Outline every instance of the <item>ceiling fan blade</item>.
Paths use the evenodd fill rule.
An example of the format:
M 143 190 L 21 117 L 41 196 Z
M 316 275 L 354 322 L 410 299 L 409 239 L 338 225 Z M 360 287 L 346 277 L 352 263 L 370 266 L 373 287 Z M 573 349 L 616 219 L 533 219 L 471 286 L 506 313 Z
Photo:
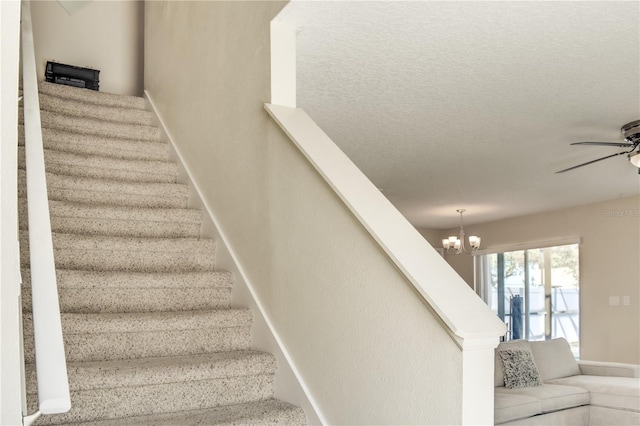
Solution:
M 634 147 L 635 145 L 636 144 L 625 142 L 577 142 L 569 144 L 572 145 L 587 145 L 608 146 L 613 146 L 625 148 L 628 147 Z
M 574 166 L 557 172 L 555 174 L 562 173 L 594 163 L 610 158 L 629 153 L 627 152 L 621 152 L 607 156 L 594 160 Z

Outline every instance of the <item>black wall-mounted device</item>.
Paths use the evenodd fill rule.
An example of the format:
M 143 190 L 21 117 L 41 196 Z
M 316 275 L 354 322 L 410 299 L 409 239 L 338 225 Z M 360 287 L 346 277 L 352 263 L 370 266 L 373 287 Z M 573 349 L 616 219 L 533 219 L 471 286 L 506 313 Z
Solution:
M 45 73 L 45 78 L 47 82 L 68 85 L 76 87 L 85 88 L 97 91 L 99 90 L 99 75 L 100 71 L 88 68 L 79 67 L 50 61 L 47 61 Z

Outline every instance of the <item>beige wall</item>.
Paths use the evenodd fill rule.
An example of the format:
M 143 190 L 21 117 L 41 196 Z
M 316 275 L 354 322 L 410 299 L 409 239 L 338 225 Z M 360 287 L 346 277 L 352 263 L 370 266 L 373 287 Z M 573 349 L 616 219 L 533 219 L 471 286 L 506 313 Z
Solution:
M 640 363 L 640 248 L 640 196 L 617 199 L 590 205 L 465 227 L 465 232 L 482 236 L 482 249 L 502 246 L 580 236 L 583 242 L 580 247 L 581 359 Z M 447 255 L 446 259 L 469 285 L 473 285 L 473 261 L 470 255 Z M 422 230 L 423 235 L 434 245 L 438 246 L 438 238 L 457 233 L 456 229 L 444 230 L 435 238 L 433 230 Z M 609 306 L 609 296 L 620 296 L 621 306 Z M 631 306 L 622 306 L 622 296 L 631 296 Z
M 461 353 L 419 297 L 360 224 L 266 113 L 262 105 L 269 100 L 269 23 L 285 3 L 264 2 L 151 2 L 146 3 L 145 38 L 145 85 L 196 179 L 204 189 L 204 201 L 212 209 L 276 330 L 324 418 L 330 424 L 459 424 L 461 420 Z
M 74 11 L 71 15 L 56 1 L 32 1 L 32 10 L 38 79 L 43 80 L 47 60 L 100 70 L 100 91 L 130 95 L 143 95 L 143 39 L 144 1 L 92 1 Z

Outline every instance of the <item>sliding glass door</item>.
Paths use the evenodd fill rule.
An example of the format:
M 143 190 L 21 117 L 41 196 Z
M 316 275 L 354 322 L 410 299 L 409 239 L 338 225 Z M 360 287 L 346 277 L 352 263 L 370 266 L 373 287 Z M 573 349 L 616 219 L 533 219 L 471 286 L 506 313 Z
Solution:
M 476 273 L 479 292 L 491 308 L 508 326 L 507 340 L 517 339 L 542 340 L 563 337 L 569 341 L 577 358 L 579 355 L 579 244 L 571 244 L 559 246 L 502 252 L 477 256 L 476 261 Z

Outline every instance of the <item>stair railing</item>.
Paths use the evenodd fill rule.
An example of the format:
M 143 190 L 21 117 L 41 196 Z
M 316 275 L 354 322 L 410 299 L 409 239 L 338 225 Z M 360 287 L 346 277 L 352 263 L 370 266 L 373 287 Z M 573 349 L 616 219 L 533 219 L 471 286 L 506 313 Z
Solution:
M 41 414 L 52 414 L 68 412 L 71 407 L 57 286 L 48 200 L 38 93 L 36 65 L 30 5 L 30 1 L 22 1 L 22 27 L 21 31 L 25 149 L 29 231 L 30 263 L 32 294 L 32 306 L 35 348 L 35 355 L 39 403 L 38 410 L 34 415 L 25 417 L 25 424 L 31 422 Z
M 499 344 L 499 337 L 505 334 L 505 326 L 486 305 L 406 219 L 313 120 L 305 111 L 296 107 L 296 27 L 276 20 L 271 21 L 271 104 L 265 104 L 266 110 L 371 236 L 441 321 L 445 330 L 461 350 L 461 424 L 492 424 L 494 419 L 493 374 L 494 348 Z

